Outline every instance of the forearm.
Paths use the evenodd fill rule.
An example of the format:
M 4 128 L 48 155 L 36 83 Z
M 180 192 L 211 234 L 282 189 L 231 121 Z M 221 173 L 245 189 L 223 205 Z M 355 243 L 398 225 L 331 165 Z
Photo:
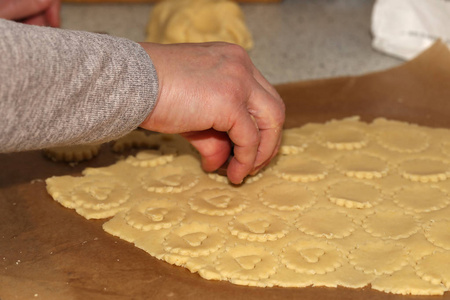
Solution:
M 1 129 L 0 142 L 0 152 L 21 151 L 53 146 L 107 141 L 120 136 L 137 127 L 151 111 L 154 106 L 158 92 L 158 83 L 155 70 L 149 56 L 137 43 L 104 35 L 95 34 L 24 25 L 0 20 L 0 125 Z

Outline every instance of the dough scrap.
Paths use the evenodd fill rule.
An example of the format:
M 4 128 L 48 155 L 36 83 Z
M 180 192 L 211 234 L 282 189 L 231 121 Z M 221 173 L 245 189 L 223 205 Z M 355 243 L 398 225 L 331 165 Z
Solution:
M 227 280 L 234 284 L 262 287 L 299 287 L 312 286 L 361 288 L 371 285 L 373 289 L 396 294 L 437 295 L 450 291 L 450 275 L 446 266 L 450 259 L 450 181 L 446 178 L 450 173 L 445 141 L 450 141 L 450 130 L 420 127 L 405 123 L 379 119 L 369 124 L 360 122 L 356 117 L 287 130 L 283 135 L 283 151 L 258 175 L 248 178 L 243 185 L 231 185 L 225 176 L 205 173 L 201 168 L 200 156 L 185 139 L 176 135 L 157 134 L 141 135 L 134 142 L 121 141 L 122 149 L 141 146 L 146 148 L 107 167 L 85 169 L 80 176 L 60 176 L 46 179 L 47 190 L 55 200 L 86 218 L 111 218 L 103 224 L 104 231 L 128 241 L 156 258 L 187 269 L 209 280 Z M 382 135 L 386 130 L 399 130 L 400 133 Z M 424 135 L 424 141 L 414 138 Z M 394 138 L 399 135 L 412 139 Z M 136 142 L 142 137 L 144 144 Z
M 195 43 L 216 41 L 220 41 L 238 44 L 247 50 L 253 48 L 253 41 L 250 33 L 245 23 L 244 16 L 242 11 L 238 4 L 228 0 L 167 0 L 159 2 L 153 9 L 147 28 L 147 37 L 146 41 L 165 44 L 174 43 Z

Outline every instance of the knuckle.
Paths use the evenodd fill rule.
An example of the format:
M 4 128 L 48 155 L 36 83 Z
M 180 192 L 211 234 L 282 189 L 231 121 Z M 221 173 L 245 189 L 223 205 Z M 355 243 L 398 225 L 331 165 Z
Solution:
M 259 131 L 255 129 L 254 133 L 249 136 L 247 141 L 248 145 L 248 146 L 255 147 L 259 146 L 261 138 L 261 135 Z
M 247 56 L 247 53 L 245 49 L 241 46 L 237 44 L 235 44 L 229 43 L 231 44 L 227 44 L 227 51 L 229 51 L 229 53 L 237 57 L 244 58 Z
M 284 123 L 285 119 L 285 109 L 286 111 L 285 105 L 283 101 L 277 102 L 275 109 L 272 109 L 271 112 L 273 124 L 277 127 L 281 127 Z
M 53 0 L 35 0 L 34 2 L 36 6 L 39 10 L 44 10 L 46 9 L 52 4 Z

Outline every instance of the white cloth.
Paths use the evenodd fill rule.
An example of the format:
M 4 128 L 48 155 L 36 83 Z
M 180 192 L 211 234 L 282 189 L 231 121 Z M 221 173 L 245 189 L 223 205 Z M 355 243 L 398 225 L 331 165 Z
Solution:
M 450 1 L 442 0 L 377 0 L 374 5 L 372 15 L 372 23 L 371 28 L 373 35 L 373 47 L 378 50 L 391 55 L 404 59 L 411 59 L 430 46 L 438 39 L 442 40 L 445 43 L 450 44 Z

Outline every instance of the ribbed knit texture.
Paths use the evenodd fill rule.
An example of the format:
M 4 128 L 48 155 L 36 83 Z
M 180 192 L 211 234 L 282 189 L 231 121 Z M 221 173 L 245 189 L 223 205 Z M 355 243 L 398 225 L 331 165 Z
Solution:
M 0 19 L 0 152 L 9 152 L 38 149 L 46 147 L 107 141 L 121 136 L 137 127 L 153 109 L 158 95 L 158 82 L 156 72 L 150 58 L 140 45 L 130 40 L 99 34 L 26 25 Z

